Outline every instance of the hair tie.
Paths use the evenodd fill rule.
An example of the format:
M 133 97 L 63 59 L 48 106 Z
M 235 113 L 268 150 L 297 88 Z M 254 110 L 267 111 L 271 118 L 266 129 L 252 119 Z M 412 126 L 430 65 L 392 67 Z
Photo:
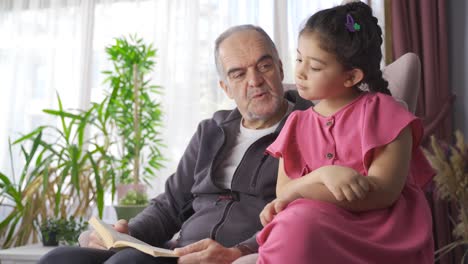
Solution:
M 347 14 L 346 19 L 346 21 L 345 25 L 347 29 L 349 32 L 353 32 L 360 31 L 360 25 L 354 21 L 353 17 L 349 14 Z

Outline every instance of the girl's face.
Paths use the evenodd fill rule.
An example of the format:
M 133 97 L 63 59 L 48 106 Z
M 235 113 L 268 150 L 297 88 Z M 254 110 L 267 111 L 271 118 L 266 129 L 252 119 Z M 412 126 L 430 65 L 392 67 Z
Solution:
M 298 43 L 296 65 L 295 76 L 296 86 L 301 97 L 308 100 L 317 100 L 338 98 L 352 92 L 350 78 L 352 78 L 352 71 L 346 71 L 340 63 L 336 60 L 335 55 L 324 50 L 319 45 L 319 40 L 315 33 L 306 33 L 300 35 Z

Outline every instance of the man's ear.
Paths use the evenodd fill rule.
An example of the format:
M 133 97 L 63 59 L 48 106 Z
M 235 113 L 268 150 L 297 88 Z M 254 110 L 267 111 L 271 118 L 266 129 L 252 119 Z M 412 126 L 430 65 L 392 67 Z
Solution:
M 347 87 L 352 87 L 363 80 L 364 74 L 362 70 L 358 68 L 353 68 L 353 69 L 347 72 L 348 76 L 344 84 L 346 88 Z
M 230 99 L 232 99 L 233 98 L 230 92 L 230 90 L 228 86 L 225 82 L 226 81 L 220 80 L 219 83 L 219 85 Z

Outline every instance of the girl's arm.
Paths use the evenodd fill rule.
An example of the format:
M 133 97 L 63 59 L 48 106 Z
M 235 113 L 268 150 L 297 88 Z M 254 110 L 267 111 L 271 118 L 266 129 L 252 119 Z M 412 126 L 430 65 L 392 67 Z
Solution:
M 294 200 L 299 198 L 308 197 L 307 193 L 310 189 L 311 185 L 320 184 L 325 185 L 338 201 L 346 200 L 351 201 L 364 198 L 371 188 L 371 183 L 368 177 L 364 177 L 352 168 L 336 165 L 329 165 L 321 167 L 306 175 L 292 181 L 285 173 L 283 160 L 281 158 L 279 168 L 277 190 L 277 196 L 289 200 Z
M 412 142 L 411 127 L 406 127 L 393 142 L 374 151 L 374 158 L 368 172 L 367 178 L 372 184 L 371 191 L 366 194 L 363 199 L 350 201 L 341 199 L 339 201 L 334 194 L 324 184 L 324 177 L 333 177 L 333 175 L 324 175 L 328 170 L 320 168 L 313 172 L 303 177 L 292 180 L 285 175 L 282 159 L 280 162 L 277 186 L 277 194 L 278 198 L 289 201 L 299 198 L 315 199 L 332 203 L 351 211 L 364 211 L 389 207 L 398 199 L 404 186 L 409 169 L 412 147 Z
M 341 166 L 333 165 L 321 167 L 306 175 L 292 181 L 285 173 L 283 159 L 280 158 L 276 192 L 278 198 L 267 204 L 260 214 L 260 220 L 263 226 L 267 224 L 292 201 L 304 197 L 314 199 L 308 192 L 309 189 L 313 190 L 317 187 L 325 187 L 321 190 L 318 190 L 312 194 L 318 197 L 325 197 L 331 193 L 336 197 L 341 200 L 345 198 L 351 201 L 357 197 L 363 199 L 369 191 L 369 186 L 367 178 L 360 175 L 353 169 Z M 317 195 L 319 191 L 325 191 L 324 195 Z

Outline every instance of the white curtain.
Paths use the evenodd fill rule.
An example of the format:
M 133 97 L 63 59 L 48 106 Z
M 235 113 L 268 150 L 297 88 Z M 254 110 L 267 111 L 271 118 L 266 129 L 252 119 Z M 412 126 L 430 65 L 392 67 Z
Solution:
M 2 92 L 0 99 L 0 171 L 12 176 L 8 150 L 8 138 L 17 139 L 21 133 L 27 133 L 37 126 L 56 122 L 40 111 L 45 108 L 57 108 L 56 92 L 60 93 L 65 108 L 86 108 L 91 101 L 99 101 L 102 97 L 104 88 L 102 71 L 110 68 L 104 49 L 113 42 L 113 38 L 135 34 L 157 47 L 157 64 L 153 76 L 153 82 L 164 87 L 162 98 L 164 109 L 164 142 L 168 146 L 164 153 L 168 161 L 154 184 L 153 194 L 163 191 L 165 178 L 172 173 L 199 121 L 212 115 L 214 111 L 235 106 L 225 96 L 219 87 L 213 60 L 213 43 L 218 34 L 233 25 L 251 23 L 263 27 L 276 43 L 285 67 L 285 82 L 293 82 L 293 71 L 297 33 L 302 22 L 317 10 L 337 5 L 342 1 L 275 0 L 58 0 L 0 0 L 0 85 Z M 15 167 L 19 168 L 19 151 L 14 149 Z
M 41 124 L 50 124 L 55 120 L 51 120 L 41 112 L 42 109 L 55 107 L 55 100 L 56 92 L 60 93 L 66 107 L 75 108 L 79 105 L 77 99 L 81 89 L 79 75 L 82 56 L 80 46 L 83 19 L 79 1 L 49 1 L 46 5 L 44 1 L 1 1 L 0 8 L 0 85 L 2 92 L 0 99 L 0 151 L 1 171 L 8 175 L 11 175 L 8 156 L 8 138 L 16 139 L 19 133 L 29 131 Z

